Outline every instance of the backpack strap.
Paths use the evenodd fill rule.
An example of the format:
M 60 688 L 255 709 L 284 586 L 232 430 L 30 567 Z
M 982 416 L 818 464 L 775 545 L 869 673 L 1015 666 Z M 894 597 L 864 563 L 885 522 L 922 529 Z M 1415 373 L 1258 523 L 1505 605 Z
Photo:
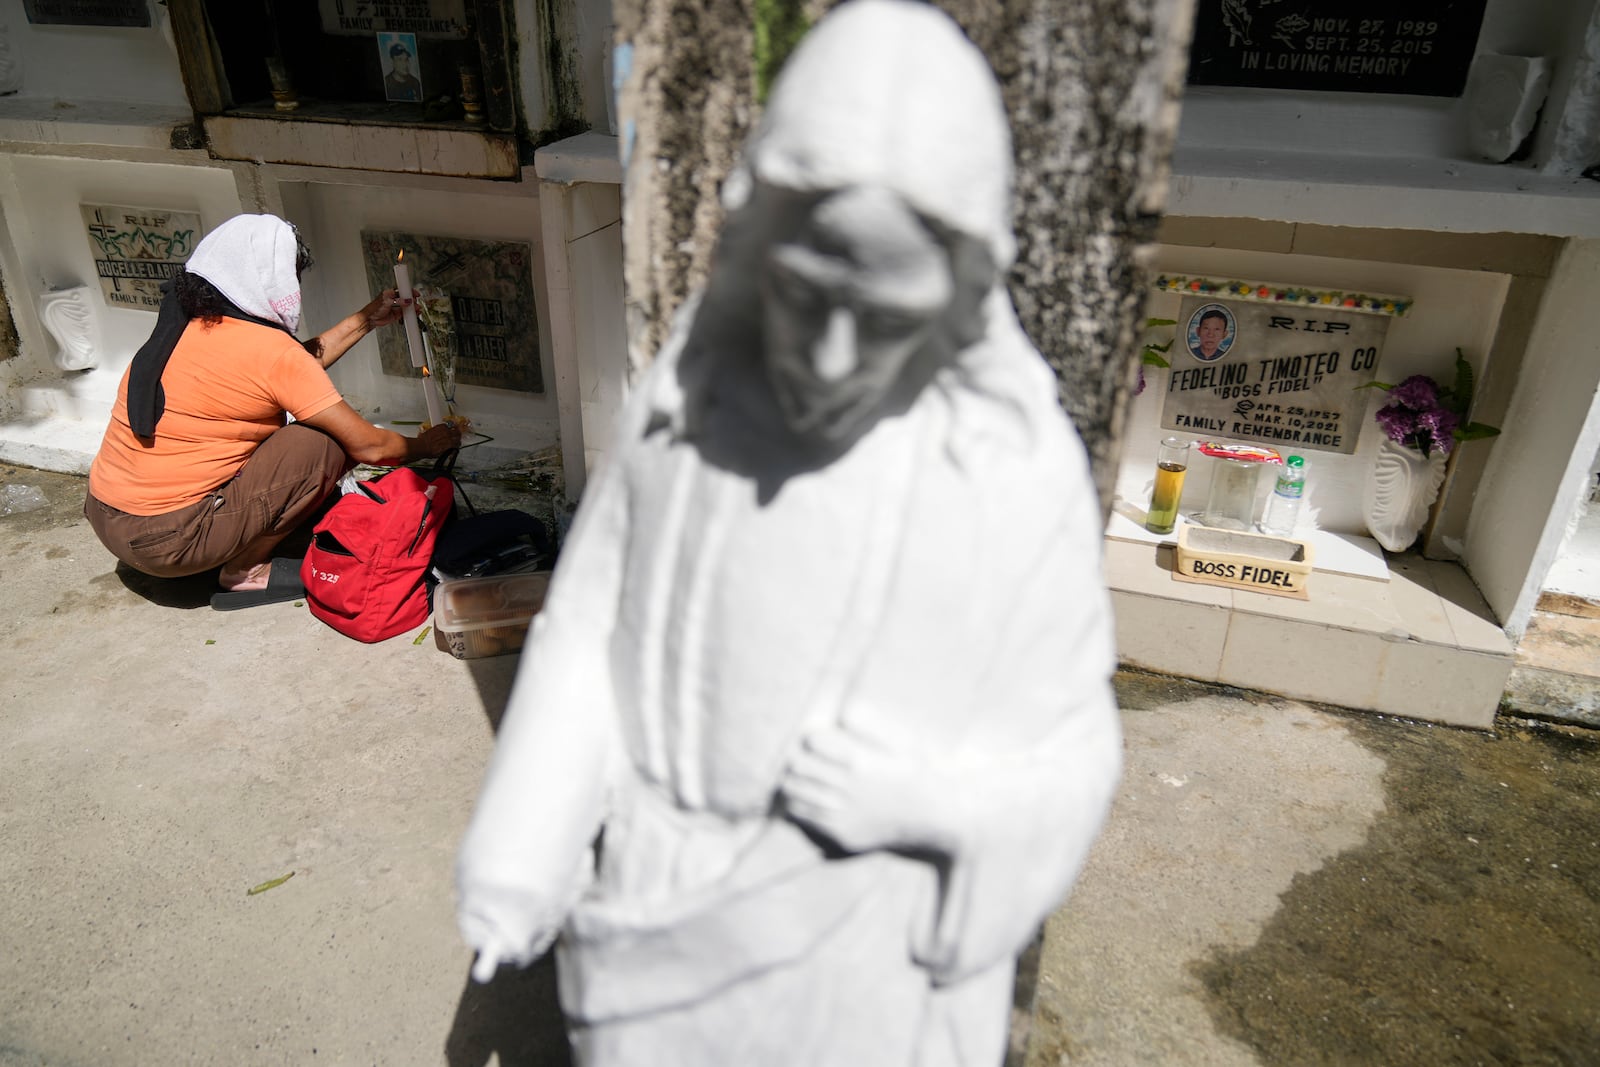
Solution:
M 465 505 L 470 516 L 477 516 L 477 511 L 455 473 L 455 467 L 461 450 L 457 446 L 436 458 L 429 478 L 448 477 L 460 499 Z

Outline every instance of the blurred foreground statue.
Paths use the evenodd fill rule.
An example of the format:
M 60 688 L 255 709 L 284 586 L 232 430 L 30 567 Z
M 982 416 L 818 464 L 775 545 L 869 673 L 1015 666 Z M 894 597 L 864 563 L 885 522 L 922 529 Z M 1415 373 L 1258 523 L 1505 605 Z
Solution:
M 589 489 L 523 661 L 486 784 L 459 859 L 460 921 L 485 980 L 500 962 L 530 963 L 557 937 L 561 998 L 580 1063 L 599 1065 L 994 1065 L 1004 1055 L 1014 958 L 1068 891 L 1105 816 L 1120 767 L 1111 622 L 1100 570 L 1100 517 L 1082 449 L 1057 403 L 1055 381 L 1018 326 L 1000 277 L 1011 257 L 1009 137 L 997 87 L 982 57 L 942 13 L 909 0 L 855 0 L 826 17 L 790 59 L 728 191 L 729 211 L 706 291 L 690 304 L 638 390 L 610 458 Z

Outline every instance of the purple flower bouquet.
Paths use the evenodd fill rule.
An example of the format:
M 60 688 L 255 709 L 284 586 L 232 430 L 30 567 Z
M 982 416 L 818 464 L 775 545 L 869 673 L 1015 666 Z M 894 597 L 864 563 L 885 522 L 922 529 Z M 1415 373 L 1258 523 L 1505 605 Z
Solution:
M 1456 442 L 1492 437 L 1500 433 L 1499 428 L 1466 421 L 1473 390 L 1473 373 L 1461 352 L 1457 349 L 1456 381 L 1453 389 L 1443 389 L 1428 375 L 1414 375 L 1395 385 L 1378 382 L 1369 383 L 1389 392 L 1389 400 L 1377 412 L 1375 418 L 1390 440 L 1411 448 L 1427 457 L 1436 451 L 1448 457 Z

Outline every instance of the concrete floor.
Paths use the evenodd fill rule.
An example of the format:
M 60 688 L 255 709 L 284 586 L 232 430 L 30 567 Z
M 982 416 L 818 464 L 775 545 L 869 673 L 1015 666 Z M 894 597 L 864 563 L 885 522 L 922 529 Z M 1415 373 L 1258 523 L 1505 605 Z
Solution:
M 1503 718 L 1491 734 L 1317 708 L 1237 690 L 1209 688 L 1161 676 L 1124 674 L 1118 684 L 1127 741 L 1127 772 L 1110 821 L 1074 894 L 1047 927 L 1030 1066 L 1176 1064 L 1222 1067 L 1329 1065 L 1581 1065 L 1600 1060 L 1600 734 Z
M 563 1065 L 566 1058 L 548 968 L 474 987 L 452 917 L 451 868 L 516 662 L 511 658 L 458 662 L 408 634 L 371 647 L 348 641 L 290 603 L 228 614 L 209 611 L 205 580 L 160 584 L 120 574 L 81 519 L 82 479 L 0 467 L 0 480 L 43 486 L 49 507 L 0 519 L 0 564 L 14 625 L 0 652 L 0 978 L 0 1065 L 319 1064 Z M 1589 735 L 1501 723 L 1495 736 L 1365 717 L 1151 675 L 1121 677 L 1129 771 L 1109 827 L 1078 890 L 1047 930 L 1029 1064 L 1583 1063 L 1600 1043 L 1600 752 Z M 292 879 L 253 896 L 246 890 L 291 872 Z

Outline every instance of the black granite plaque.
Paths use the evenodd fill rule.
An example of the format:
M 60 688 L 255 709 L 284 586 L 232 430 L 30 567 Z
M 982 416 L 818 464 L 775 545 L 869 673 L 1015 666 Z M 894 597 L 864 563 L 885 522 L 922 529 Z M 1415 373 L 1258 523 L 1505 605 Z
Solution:
M 1486 0 L 1198 0 L 1189 71 L 1190 84 L 1454 97 L 1461 94 L 1475 49 Z
M 95 26 L 146 27 L 151 25 L 149 8 L 146 0 L 23 0 L 28 21 L 35 24 Z
M 376 293 L 396 285 L 394 266 L 402 250 L 414 289 L 422 296 L 418 314 L 432 339 L 429 343 L 445 399 L 453 399 L 456 384 L 538 393 L 544 392 L 532 272 L 532 246 L 523 242 L 477 240 L 390 231 L 362 231 L 361 236 L 370 291 Z M 378 332 L 380 357 L 384 373 L 404 377 L 416 376 L 403 330 L 398 326 Z

